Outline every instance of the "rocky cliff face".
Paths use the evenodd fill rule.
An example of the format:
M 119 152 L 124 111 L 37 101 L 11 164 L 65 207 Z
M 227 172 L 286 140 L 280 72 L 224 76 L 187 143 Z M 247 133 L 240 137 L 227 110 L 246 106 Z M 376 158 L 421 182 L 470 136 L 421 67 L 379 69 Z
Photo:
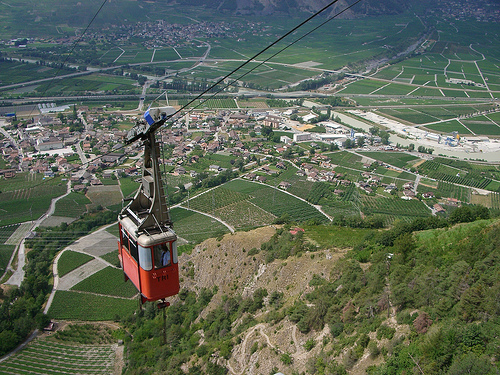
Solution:
M 305 294 L 314 290 L 310 283 L 314 275 L 320 275 L 328 280 L 335 263 L 345 255 L 345 250 L 329 249 L 309 252 L 301 256 L 293 256 L 285 260 L 276 260 L 270 263 L 265 262 L 265 252 L 261 251 L 253 255 L 248 254 L 252 248 L 260 249 L 260 245 L 269 240 L 276 231 L 274 227 L 263 227 L 252 231 L 225 235 L 222 239 L 210 239 L 195 247 L 190 255 L 184 254 L 180 257 L 182 283 L 182 288 L 198 291 L 202 288 L 212 288 L 217 285 L 218 291 L 204 311 L 200 314 L 200 318 L 204 318 L 222 302 L 223 296 L 232 297 L 239 294 L 244 298 L 251 298 L 255 291 L 262 288 L 266 289 L 269 297 L 273 292 L 283 293 L 283 306 L 290 306 L 297 300 L 302 299 Z M 312 331 L 306 334 L 300 332 L 296 325 L 286 315 L 271 322 L 264 317 L 273 309 L 266 299 L 265 306 L 253 316 L 259 323 L 245 330 L 240 334 L 229 361 L 216 355 L 212 360 L 235 374 L 250 374 L 254 375 L 271 373 L 277 364 L 289 373 L 293 371 L 305 372 L 308 361 L 325 349 L 326 342 L 330 340 L 330 330 L 327 325 L 322 331 Z M 236 331 L 246 316 L 235 321 L 232 329 Z M 291 362 L 285 365 L 283 362 L 283 355 L 289 356 Z M 314 348 L 306 349 L 307 340 L 314 343 Z

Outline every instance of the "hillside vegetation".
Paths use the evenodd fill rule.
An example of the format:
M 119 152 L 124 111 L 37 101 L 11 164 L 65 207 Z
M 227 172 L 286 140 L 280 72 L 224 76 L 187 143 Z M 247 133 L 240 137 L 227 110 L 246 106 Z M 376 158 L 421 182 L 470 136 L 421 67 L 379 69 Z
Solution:
M 346 228 L 331 226 L 310 226 L 294 235 L 286 227 L 274 229 L 269 227 L 208 240 L 194 248 L 191 255 L 183 254 L 182 291 L 166 312 L 166 336 L 163 338 L 163 319 L 154 304 L 148 304 L 142 312 L 122 320 L 134 338 L 127 343 L 128 355 L 127 374 L 155 373 L 167 369 L 172 374 L 225 374 L 266 374 L 280 371 L 287 374 L 331 374 L 354 373 L 387 374 L 415 373 L 436 374 L 498 374 L 500 291 L 500 221 L 488 219 L 450 226 L 454 223 L 481 217 L 478 211 L 467 219 L 460 210 L 450 222 L 434 218 L 417 220 L 412 223 L 396 223 L 392 229 L 383 231 L 367 230 L 363 238 L 356 234 L 354 247 L 340 249 L 329 245 L 339 230 L 344 237 Z

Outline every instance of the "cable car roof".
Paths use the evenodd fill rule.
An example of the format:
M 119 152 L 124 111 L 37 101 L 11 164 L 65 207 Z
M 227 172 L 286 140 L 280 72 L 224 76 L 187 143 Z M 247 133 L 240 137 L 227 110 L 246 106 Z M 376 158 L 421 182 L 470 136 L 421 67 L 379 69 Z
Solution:
M 124 217 L 119 220 L 122 226 L 133 238 L 137 240 L 138 244 L 144 247 L 149 247 L 157 244 L 176 240 L 177 236 L 173 229 L 167 227 L 163 227 L 161 232 L 159 228 L 154 230 L 154 232 L 147 232 L 149 233 L 142 232 L 137 236 L 137 226 L 129 217 Z

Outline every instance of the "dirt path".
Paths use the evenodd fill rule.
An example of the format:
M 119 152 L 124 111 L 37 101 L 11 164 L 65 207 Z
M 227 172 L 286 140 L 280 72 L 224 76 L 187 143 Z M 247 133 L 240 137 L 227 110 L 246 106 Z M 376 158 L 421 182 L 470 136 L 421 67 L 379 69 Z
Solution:
M 245 364 L 244 362 L 247 362 L 247 355 L 249 356 L 251 355 L 246 353 L 250 350 L 247 349 L 249 339 L 256 334 L 262 336 L 266 341 L 268 347 L 274 349 L 275 345 L 272 344 L 268 335 L 264 331 L 267 325 L 260 323 L 253 327 L 252 327 L 251 331 L 246 334 L 241 346 L 242 349 L 240 354 L 238 356 L 239 359 L 238 364 L 242 371 L 237 371 L 234 369 L 229 361 L 227 363 L 230 373 L 234 375 L 243 375 L 248 367 L 248 363 Z M 282 351 L 278 349 L 279 353 Z

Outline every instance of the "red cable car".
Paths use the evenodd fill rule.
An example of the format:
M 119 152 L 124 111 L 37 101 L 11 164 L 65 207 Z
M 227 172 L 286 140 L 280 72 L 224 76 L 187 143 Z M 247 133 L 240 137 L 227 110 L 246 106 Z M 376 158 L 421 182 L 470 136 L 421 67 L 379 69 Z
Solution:
M 161 179 L 159 164 L 160 151 L 155 139 L 155 132 L 166 120 L 166 113 L 157 109 L 146 111 L 145 118 L 148 123 L 140 122 L 129 132 L 127 142 L 129 144 L 140 138 L 144 141 L 144 161 L 142 183 L 135 196 L 119 215 L 120 240 L 118 246 L 120 263 L 124 272 L 125 280 L 130 279 L 140 293 L 142 302 L 162 300 L 165 305 L 164 299 L 177 294 L 179 290 L 179 277 L 176 240 L 177 236 L 172 227 Z M 174 108 L 168 107 L 169 112 L 174 113 Z

